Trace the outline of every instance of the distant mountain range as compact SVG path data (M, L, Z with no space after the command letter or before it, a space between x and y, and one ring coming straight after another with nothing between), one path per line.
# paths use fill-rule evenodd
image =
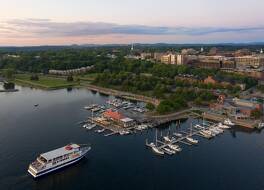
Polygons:
M122 47L131 46L131 44L83 44L77 45L79 44L75 44L71 45L56 45L26 46L0 46L0 51L14 52L15 51L38 51L53 50L70 49L77 48L75 49L84 48L105 47L111 48L112 47ZM197 44L193 43L180 44L166 43L157 43L153 44L141 43L134 43L134 47L142 47L140 48L147 47L178 47L176 48L185 47L202 47L200 46L207 47L212 47L222 46L220 47L227 46L239 47L252 46L264 46L264 42L251 42L249 43L198 43Z

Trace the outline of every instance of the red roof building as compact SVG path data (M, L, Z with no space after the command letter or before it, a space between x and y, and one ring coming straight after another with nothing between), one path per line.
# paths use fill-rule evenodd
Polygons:
M103 113L104 118L105 117L116 121L119 121L125 117L120 113L116 111L112 111L111 109L108 110Z

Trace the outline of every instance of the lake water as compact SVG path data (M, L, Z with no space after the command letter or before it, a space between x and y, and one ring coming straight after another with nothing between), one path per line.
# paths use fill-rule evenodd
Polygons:
M124 189L133 190L138 189L151 190L166 189L189 190L195 189L212 190L242 189L249 190L264 190L264 137L263 132L249 132L236 129L227 131L222 135L211 140L199 138L199 146L189 147L182 145L183 150L179 155L160 157L156 156L144 146L146 138L153 139L156 130L151 130L128 136L116 136L104 137L103 135L85 131L75 123L84 119L90 114L83 109L84 105L95 103L105 103L108 97L93 93L86 89L46 91L19 87L20 91L13 93L0 93L0 190L9 190L40 190L61 189L65 190L80 189ZM73 166L35 181L27 172L28 164L35 159L38 154L63 146L70 142L83 143L92 143L92 149L84 160ZM196 121L189 120L182 124L183 128ZM163 135L169 129L164 128ZM34 107L34 104L39 104L39 107Z

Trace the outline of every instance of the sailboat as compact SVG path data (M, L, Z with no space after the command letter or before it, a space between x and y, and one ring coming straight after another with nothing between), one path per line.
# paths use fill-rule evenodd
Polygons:
M156 142L155 146L153 146L151 147L154 153L158 154L159 155L164 155L164 151L163 151L158 148L157 147L157 129L156 131Z
M178 145L168 144L168 147L173 150L177 152L180 152L182 150Z
M176 154L176 151L173 150L169 148L164 147L163 149L165 153L168 153L166 154L171 155Z
M186 138L186 140L192 144L198 144L198 140L194 139L190 136L192 136L192 123L191 125L190 133L189 137Z
M198 140L194 139L190 137L187 137L186 139L189 143L194 144L198 144Z
M164 136L163 139L167 142L171 142L171 140L168 136Z
M172 142L172 138L171 140L169 136L170 134L170 127L169 125L169 130L167 136L164 136L163 139L167 142Z
M159 155L164 155L164 151L163 151L159 149L155 146L152 147L153 152Z

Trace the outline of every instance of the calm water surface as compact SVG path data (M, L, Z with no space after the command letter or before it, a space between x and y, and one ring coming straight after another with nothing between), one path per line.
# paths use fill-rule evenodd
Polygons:
M216 190L238 189L243 190L264 190L264 137L263 132L249 132L238 130L227 131L222 135L212 140L199 139L199 145L195 147L182 146L183 151L178 155L161 158L156 156L144 146L145 138L154 139L155 130L128 136L116 136L106 137L92 132L88 132L79 127L76 123L86 118L89 113L81 108L85 105L92 103L104 103L109 97L99 95L84 89L68 91L67 90L45 91L19 87L21 91L14 93L0 93L0 189L29 190L40 190L61 189L65 190L80 189L132 189L151 189L166 189L189 190L193 189ZM35 180L27 173L28 164L39 154L63 146L70 142L83 143L92 142L92 149L87 157L77 164L54 174ZM183 128L196 121L189 120L182 124ZM33 104L41 105L36 108ZM161 130L166 133L166 128Z

